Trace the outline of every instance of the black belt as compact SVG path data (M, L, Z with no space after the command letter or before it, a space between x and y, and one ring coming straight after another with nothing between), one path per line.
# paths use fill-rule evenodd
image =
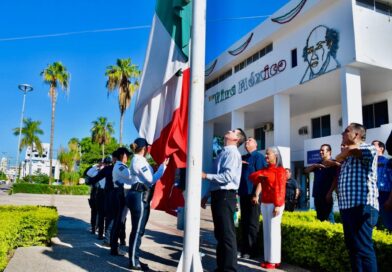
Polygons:
M136 191L139 192L144 192L148 190L149 189L147 185L143 184L144 183L137 182L137 183L132 185L130 190Z
M215 195L216 196L220 196L224 195L222 196L232 195L236 195L236 193L237 191L233 189L234 190L230 190L222 189L221 190L217 190L211 191L211 196Z

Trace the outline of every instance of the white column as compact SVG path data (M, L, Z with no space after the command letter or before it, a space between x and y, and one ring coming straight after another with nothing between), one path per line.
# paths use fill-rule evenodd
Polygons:
M347 66L341 68L341 93L342 115L342 125L343 129L347 127L350 123L354 122L362 124L363 123L362 114L362 103L361 84L361 80L360 69Z
M231 112L231 129L242 128L240 129L245 130L245 113L241 111L235 111ZM243 144L239 149L240 153L242 154L246 154L246 151Z
M278 94L274 96L274 145L281 146L290 147L290 99L289 95Z
M291 121L290 114L290 99L289 95L283 94L274 95L274 145L279 147L283 161L284 167L289 168L291 160L290 151L290 140L291 132L290 119Z

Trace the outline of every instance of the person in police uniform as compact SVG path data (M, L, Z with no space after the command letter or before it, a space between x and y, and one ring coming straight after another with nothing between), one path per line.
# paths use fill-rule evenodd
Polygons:
M125 206L124 188L124 180L129 180L129 170L126 164L131 153L126 147L121 147L116 150L118 159L114 165L112 174L113 180L113 188L111 196L112 213L113 217L113 223L110 235L110 254L114 256L123 255L119 253L118 246L118 239L119 239L122 222L121 222L123 210Z
M124 179L124 183L129 183L131 187L126 196L126 204L131 213L132 229L129 240L129 267L133 270L147 270L148 266L139 261L141 239L144 233L150 210L150 196L151 188L162 176L169 161L167 157L155 173L153 169L149 164L145 157L148 152L148 142L143 138L137 138L131 146L131 149L134 155L130 164L129 174L130 178L127 175L124 170L122 177Z

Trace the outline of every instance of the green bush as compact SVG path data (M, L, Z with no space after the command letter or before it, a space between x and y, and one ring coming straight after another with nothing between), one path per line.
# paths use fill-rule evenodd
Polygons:
M13 251L18 247L46 245L50 244L50 239L57 234L57 225L58 215L56 209L52 207L24 206L16 206L4 205L0 207L0 271L4 270Z
M85 185L70 186L56 185L37 184L25 183L14 183L9 193L21 193L44 194L51 194L74 195L88 195L90 191L90 187Z
M60 177L60 178L63 182L63 184L68 185L77 185L79 181L80 176L78 172L61 172Z
M286 262L319 271L350 271L350 263L344 240L343 226L339 223L333 224L325 221L321 222L317 220L315 211L311 211L299 212L284 212L282 220L282 259ZM374 229L373 236L374 246L376 253L379 271L389 271L392 266L392 235L386 231ZM262 237L263 233L262 228L262 217L261 219L259 238L259 243L263 246Z
M38 174L36 175L28 175L23 178L21 182L31 183L40 184L49 184L49 176L45 174Z
M5 173L1 171L0 172L0 180L7 180L8 179Z

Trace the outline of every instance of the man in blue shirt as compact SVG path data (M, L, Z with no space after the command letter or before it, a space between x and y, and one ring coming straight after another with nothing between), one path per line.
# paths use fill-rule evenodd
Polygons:
M380 207L379 216L380 214L378 225L384 225L388 230L392 230L392 212L385 209L384 205L387 203L386 207L389 205L392 199L391 194L392 196L392 160L388 160L387 158L383 156L385 151L385 145L382 141L375 140L371 143L376 147L378 157L377 174L377 182L379 193L379 209Z
M234 214L236 206L236 192L239 187L241 175L241 170L242 162L238 147L244 143L246 139L245 133L240 129L236 129L226 132L224 139L224 147L218 156L217 161L217 174L208 174L202 171L202 179L206 179L210 181L210 191L203 197L201 205L204 209L210 194L211 196L211 207L214 226L214 234L217 241L216 255L217 267L216 272L233 272L237 271L237 246L234 222Z
M241 222L240 220L242 233L241 238L241 250L242 258L247 259L255 256L257 252L257 235L259 228L260 207L259 206L259 195L261 190L261 186L254 186L252 182L248 178L250 174L267 166L264 156L257 149L257 143L255 139L249 137L245 143L245 148L248 153L242 157L242 169L241 180L238 192L240 199Z
M328 144L323 144L320 148L321 161L306 168L304 171L306 173L314 172L314 180L312 196L313 196L317 217L321 222L327 220L333 223L335 222L334 218L333 209L332 193L336 186L337 172L337 163L331 160L331 146Z
M372 235L373 229L377 222L379 205L378 200L377 175L377 153L375 147L364 142L366 138L366 130L363 125L356 123L351 123L342 134L342 143L344 146L341 153L336 157L337 162L342 162L338 183L338 192L339 206L343 225L345 241L349 254L352 271L377 271L377 262L373 244Z

